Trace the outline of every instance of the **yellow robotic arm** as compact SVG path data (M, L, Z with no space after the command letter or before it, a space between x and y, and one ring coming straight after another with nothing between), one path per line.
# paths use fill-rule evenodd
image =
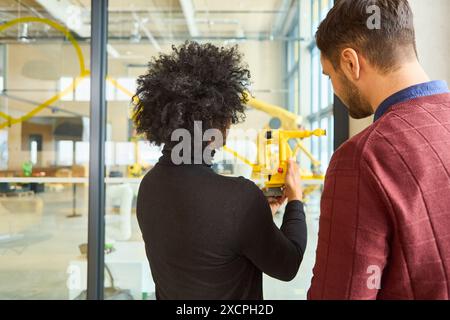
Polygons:
M309 180L322 181L324 178L320 171L321 164L308 150L302 143L302 139L309 138L313 136L321 137L327 134L324 130L318 129L311 131L301 129L302 117L291 112L281 107L269 104L254 98L248 92L244 97L248 106L266 113L273 117L269 125L269 128L263 131L258 138L258 160L256 164L252 163L227 146L223 147L225 151L230 153L253 168L253 175L255 178L264 176L264 188L266 196L279 196L284 185L285 176L287 169L287 161L301 151L309 158L312 164L312 175L302 175L302 180ZM305 188L305 193L309 193L318 188L321 184L314 184L309 187ZM296 141L295 149L291 149L289 142L292 138Z
M257 110L265 112L273 117L271 122L275 123L279 122L279 126L273 127L270 129L298 130L302 123L302 117L287 110L279 106L273 105L257 99L253 97L247 93L246 96L247 101L247 105ZM314 175L319 175L320 171L321 164L311 153L304 145L300 139L296 139L297 144L293 152L294 157L300 150L311 162Z
M253 108L264 112L272 116L275 121L280 123L280 127L271 129L279 129L281 128L287 130L298 130L298 129L302 122L302 117L291 112L279 106L273 105L254 98L247 94L247 105Z

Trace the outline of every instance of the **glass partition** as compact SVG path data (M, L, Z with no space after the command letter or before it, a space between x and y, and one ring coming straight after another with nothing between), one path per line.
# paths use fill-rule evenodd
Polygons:
M238 45L252 74L251 92L254 98L263 103L289 110L292 115L304 115L302 127L311 128L309 117L312 104L304 99L304 95L310 96L311 80L304 84L301 75L310 74L311 69L303 66L302 61L310 61L311 32L312 16L312 6L304 1L282 1L278 0L262 1L252 0L242 1L238 0L224 1L213 0L141 1L109 0L108 58L108 77L106 81L108 95L107 140L107 149L115 150L106 165L106 240L115 250L105 256L105 261L111 271L112 276L120 288L130 290L133 298L154 299L154 286L143 247L142 238L137 224L135 203L140 180L157 161L161 153L160 147L152 146L141 137L135 135L130 117L131 98L135 91L136 78L146 72L148 61L160 53L170 53L172 45L177 46L190 39L203 43L209 42L219 46ZM233 126L226 146L243 155L251 162L256 161L256 142L239 134L243 130L259 130L270 127L273 119L279 117L279 110L272 108L256 108L249 105L245 123ZM309 285L310 272L300 271L297 279L287 284L265 277L265 297L269 299L304 299ZM236 159L231 153L221 149L216 155L214 168L219 174L241 176L252 179L252 168ZM328 159L328 143L317 147L314 143L317 159ZM318 213L317 198L321 193L317 193L311 201L310 210ZM305 263L304 269L312 268L313 252L308 252L309 263ZM310 171L311 161L303 155L306 171ZM314 68L315 83L319 83L320 79ZM323 121L316 121L316 128L323 124L329 125ZM304 142L309 149L312 143ZM111 286L108 281L104 287ZM310 25L305 31L304 25ZM317 142L320 138L312 138Z
M86 288L86 275L76 263L83 257L87 240L88 170L88 155L85 148L89 140L89 97L86 93L86 82L89 78L90 1L77 2L61 1L22 1L0 0L1 23L0 28L0 284L0 299L64 299L83 298L83 292Z

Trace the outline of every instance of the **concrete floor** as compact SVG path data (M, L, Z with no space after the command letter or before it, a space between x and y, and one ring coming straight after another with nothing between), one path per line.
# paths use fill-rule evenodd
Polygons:
M67 284L69 262L80 255L78 245L87 242L87 224L86 193L80 185L77 194L77 212L83 215L74 219L66 216L72 212L72 188L68 187L61 191L47 191L38 195L43 199L44 205L40 221L29 226L25 229L20 231L15 239L0 238L0 299L68 299L69 295ZM308 236L308 245L304 259L297 277L289 283L284 283L266 276L264 278L264 299L305 299L310 282L315 256L315 251L317 240L318 208L318 194L309 203L307 210ZM133 234L130 241L141 241L141 237L134 214L132 223ZM282 222L279 214L275 220L278 225Z

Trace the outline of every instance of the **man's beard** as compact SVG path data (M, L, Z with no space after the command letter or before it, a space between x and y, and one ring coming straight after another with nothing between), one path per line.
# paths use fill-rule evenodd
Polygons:
M343 95L340 100L345 104L349 111L350 116L355 119L361 119L366 118L374 114L373 110L369 102L364 98L362 96L360 92L356 86L352 83L343 75L341 75L341 81L343 88Z

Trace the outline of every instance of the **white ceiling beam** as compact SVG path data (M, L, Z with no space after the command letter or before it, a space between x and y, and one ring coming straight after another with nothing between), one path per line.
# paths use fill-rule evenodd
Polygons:
M199 37L200 33L196 24L195 19L195 9L192 0L179 0L186 22L189 32L191 37Z
M84 7L74 6L70 0L37 0L38 3L52 16L56 19L62 22L74 33L81 37L88 38L90 37L90 28L82 23L83 10L87 11ZM120 54L111 44L107 44L107 52L114 58L120 58Z
M283 31L285 24L286 26L288 16L290 12L291 6L293 5L293 1L291 0L282 0L282 2L279 11L280 11L277 15L274 22L272 29L272 36L285 36L285 34L283 34L284 30Z
M64 23L71 31L75 33L81 37L88 38L90 37L90 26L83 24L82 19L83 14L86 9L79 6L75 6L70 0L35 0L40 5L52 16L56 19Z
M132 12L133 17L136 21L141 29L149 40L150 42L155 48L158 52L161 51L161 48L159 44L143 22L137 14L136 12Z

